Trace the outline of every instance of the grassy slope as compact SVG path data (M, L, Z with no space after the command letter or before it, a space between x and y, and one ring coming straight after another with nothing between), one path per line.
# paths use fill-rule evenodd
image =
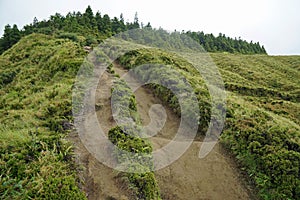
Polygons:
M220 69L226 84L227 90L232 92L241 96L246 100L257 106L265 109L288 119L300 125L300 71L300 56L286 56L282 57L278 56L253 56L237 55L211 54L215 62Z
M75 168L72 161L71 150L70 144L64 139L71 119L71 91L73 80L84 58L84 54L79 45L68 40L58 39L43 35L34 34L24 38L9 50L0 56L0 92L1 96L0 107L0 150L1 154L0 161L0 199L27 199L31 198L40 199L84 199L85 195L78 188L78 178L75 174Z
M252 179L259 189L259 195L264 199L297 199L300 195L300 179L299 175L300 155L300 129L299 125L300 107L300 56L282 57L276 57L261 55L240 55L216 53L211 55L219 69L224 79L227 92L227 111L226 126L222 135L221 142L233 152L241 163L244 169ZM199 107L208 110L209 104L207 100L205 87L201 86L203 83L200 76L196 76L190 65L179 59L159 51L144 50L137 52L129 53L119 60L124 65L129 68L149 62L167 64L171 65L186 77L187 79L196 90L200 102ZM172 102L172 98L167 91L155 86L153 88L161 99L168 103L173 109L179 106ZM202 109L201 117L205 120L210 119L205 114ZM137 72L141 77L149 72ZM175 82L181 82L175 77L170 77ZM201 121L199 128L206 128Z
M72 85L75 75L83 60L84 54L79 45L68 40L57 39L47 36L34 34L24 38L10 50L0 56L0 92L1 96L0 107L0 149L1 153L0 162L0 199L28 198L85 198L76 185L78 181L74 173L74 167L71 162L70 147L64 138L66 130L71 119L71 94ZM219 68L225 81L228 94L226 127L223 132L221 141L235 154L260 190L260 196L266 199L296 199L300 194L299 172L300 148L300 129L299 125L300 113L299 93L300 89L300 56L282 57L221 54L210 54ZM198 85L203 83L200 77L187 73L192 70L180 60L176 66L198 90L198 95L207 94L204 87ZM160 58L162 63L167 62L167 55ZM203 107L207 106L207 102L203 102Z
M252 56L213 54L211 55L220 69L226 84L228 92L228 106L230 113L227 119L227 126L223 133L222 140L232 151L242 163L245 167L245 169L252 178L260 190L260 196L266 199L297 199L300 195L300 127L300 70L300 56L281 57L265 56Z
M0 161L0 199L7 199L85 199L85 195L78 189L79 181L76 172L77 168L72 160L72 147L65 139L72 120L71 114L72 108L71 96L74 79L86 55L80 45L69 40L59 39L39 34L34 34L24 38L11 49L0 56L0 81L1 87L0 122L0 150L1 154ZM131 188L139 198L152 199L160 199L158 189L153 172L138 174L123 173L127 179ZM125 144L121 148L126 148L127 142L135 146L137 150L147 149L151 151L152 147L143 147L151 144L144 144L142 139L133 139L125 136ZM111 138L114 138L122 133L116 128L111 130ZM122 92L122 84L116 84ZM127 95L134 100L130 92L121 98ZM141 164L133 163L137 167L141 167ZM124 141L119 141L117 145L121 145ZM135 100L132 104L136 110Z

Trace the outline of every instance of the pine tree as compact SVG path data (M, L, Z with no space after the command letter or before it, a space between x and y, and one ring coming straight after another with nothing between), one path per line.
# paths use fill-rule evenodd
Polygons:
M112 30L113 34L116 34L122 31L121 28L121 24L117 17L116 18L115 16L111 22Z
M34 16L33 22L33 26L36 27L37 27L38 23L38 19L35 17Z
M93 29L97 27L97 23L92 10L90 6L88 6L83 15L83 21L85 22L85 26Z
M126 31L126 26L124 20L123 14L121 12L120 19L120 27L121 31Z
M128 29L135 29L140 28L138 17L137 11L135 14L134 21L133 23L129 23L128 25Z
M4 34L2 38L1 37L0 48L0 53L1 53L13 46L16 43L20 40L21 36L21 34L17 26L17 25L14 24L12 29L10 25L6 25L4 30Z
M99 32L101 32L102 28L103 28L103 24L102 20L101 13L98 11L95 16L96 24Z
M102 32L104 34L108 35L106 36L111 36L112 34L112 27L110 17L106 14L105 14L102 19L102 24L103 26L101 30L99 31Z

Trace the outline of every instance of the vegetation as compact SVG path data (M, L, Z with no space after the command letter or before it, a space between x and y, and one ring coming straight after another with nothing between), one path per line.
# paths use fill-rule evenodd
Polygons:
M0 107L0 150L1 154L0 161L0 199L85 199L85 194L77 187L80 181L76 175L76 167L73 161L72 150L72 146L66 139L67 133L71 126L71 112L72 106L70 94L74 78L83 60L84 53L78 44L64 39L56 39L50 36L38 34L34 34L23 38L20 42L0 56L0 92L1 96Z
M244 168L260 190L259 195L264 199L295 199L299 198L300 181L299 170L300 142L299 111L299 90L300 86L299 81L299 56L284 57L258 56L243 56L221 55L217 54L212 56L222 71L223 76L227 84L227 90L229 90L228 109L230 113L227 118L227 124L222 136L222 142L232 151L245 167ZM233 85L238 86L234 91L231 87ZM239 89L242 85L244 89Z
M47 20L40 21L36 18L34 18L33 23L24 26L20 31L15 24L12 28L9 24L5 28L3 37L0 40L0 54L11 47L13 45L18 42L21 37L34 33L40 33L50 35L59 35L63 38L68 38L76 41L84 38L86 39L81 42L86 45L97 45L100 41L118 33L133 29L142 28L152 29L150 22L145 26L141 26L136 12L134 22L125 22L122 13L119 18L116 17L112 18L106 14L102 16L99 10L95 15L89 5L84 13L76 12L68 13L65 17L57 13L53 15ZM204 47L207 52L224 52L248 54L266 54L266 49L258 43L248 42L240 38L238 39L234 39L227 37L221 32L217 38L212 34L205 34L202 32L183 32L180 34L186 34L192 38ZM162 28L157 31L165 32ZM155 41L155 38L150 37L149 39Z
M197 73L191 64L169 53L167 53L157 49L141 49L141 50L129 52L117 60L127 69L133 69L136 76L146 82L149 77L152 77L153 81L157 83L148 85L154 92L154 94L168 104L178 116L182 115L181 109L176 95L169 89L163 85L167 85L171 88L175 88L182 94L189 91L186 84L189 83L196 89L195 93L197 96L200 110L200 113L195 113L196 111L193 104L191 103L189 98L185 98L184 102L186 112L185 115L194 115L188 119L199 119L199 129L202 134L206 133L209 124L211 103L210 105L210 98L208 90L202 79L196 79L191 74ZM173 68L166 71L165 69L159 66L152 70L153 65L147 65L139 69L135 69L136 66L140 66L144 64L152 64L160 64L173 66ZM179 75L171 69L175 69L187 79L185 80L181 80ZM163 83L163 81L168 81L168 83ZM198 117L199 114L202 117Z
M211 52L227 52L231 53L252 54L266 54L266 51L264 47L259 44L259 42L255 43L251 42L249 43L246 41L241 39L241 38L237 39L237 38L233 39L221 33L216 37L212 34L205 34L202 32L191 32L189 31L185 33L204 47L206 51Z
M299 174L300 146L299 108L300 75L299 71L300 61L300 57L281 57L223 54L210 54L220 70L225 82L225 86L228 94L227 105L227 113L226 126L222 133L221 142L234 154L253 181L259 190L259 196L263 199L295 199L299 198L300 180ZM129 52L119 59L120 63L129 69L148 63L158 63L170 65L180 73L185 76L186 80L193 86L198 97L199 103L201 110L199 126L199 133L204 134L210 119L210 104L207 90L201 76L197 75L189 63L185 62L181 59L156 49L140 49L142 50ZM158 86L153 86L154 91L161 99L172 107L175 111L180 109L178 103L172 100L172 95L169 91ZM150 70L135 71L141 77L146 76L153 76ZM165 72L159 71L160 77L164 76ZM149 68L154 65L148 65ZM180 85L177 78L177 84Z
M152 147L149 141L140 137L141 129L140 127L141 123L137 113L137 108L134 95L130 89L123 80L116 80L112 90L114 101L120 103L114 105L118 108L120 119L132 119L131 123L127 122L113 128L109 131L108 136L112 143L120 149L115 152L120 165L126 168L125 170L130 172L120 173L125 181L129 183L129 186L137 199L160 199L159 189L153 172L152 151ZM134 126L132 122L137 123Z
M26 26L20 31L16 25L11 26L7 25L3 36L0 40L0 126L0 199L86 199L85 195L78 186L77 168L73 162L72 147L65 138L72 125L72 112L71 92L76 74L86 54L83 50L83 46L97 44L106 38L126 30L138 28L151 28L150 22L146 27L141 27L137 15L132 23L125 23L123 16L111 19L108 15L101 15L98 11L95 15L89 6L84 13L70 13L65 16L58 14L51 16L49 20L39 21L35 19L32 24ZM260 198L265 199L299 199L300 193L300 73L300 56L281 57L267 56L264 47L258 43L248 42L238 39L231 39L222 34L217 37L201 32L182 32L195 40L208 51L221 72L227 93L227 111L226 125L221 137L221 142L234 154L244 170L258 188ZM211 115L210 96L204 81L190 64L172 54L156 49L143 48L137 51L130 51L117 60L128 69L133 69L137 66L151 63L167 65L186 78L180 79L174 75L164 74L159 70L149 70L150 64L142 70L134 70L138 76L147 79L146 75L157 76L169 76L172 84L184 86L187 82L193 87L199 101L200 114L199 123L199 134L205 134ZM151 145L147 140L136 137L139 132L139 117L136 110L135 98L123 81L118 80L115 84L114 92L120 92L130 103L130 110L120 114L131 118L138 126L123 125L110 129L109 139L121 149L128 150L138 158L131 162L131 167L137 170L146 168L149 172L152 166ZM137 173L126 173L122 174L133 189L138 199L160 199L159 192L153 172ZM156 84L149 84L155 94L171 107L176 113L180 113L178 101L171 91ZM121 166L129 162L131 158L119 152L115 152ZM148 35L142 40L149 40L164 45L164 39ZM219 53L214 52L228 52L237 54ZM159 29L159 33L167 32ZM194 107L190 107L191 113Z

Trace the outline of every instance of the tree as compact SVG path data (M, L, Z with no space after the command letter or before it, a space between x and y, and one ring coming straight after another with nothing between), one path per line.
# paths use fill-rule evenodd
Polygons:
M120 23L117 17L114 17L111 23L112 25L112 30L113 34L117 34L117 33L121 32L120 27Z
M21 34L16 24L14 24L12 30L12 34L11 32L12 35L11 42L14 44L20 40L21 38Z
M35 17L34 16L33 22L33 26L36 27L37 27L38 23L38 19Z
M114 17L114 18L111 23L112 29L113 34L117 34L121 32L126 30L126 25L125 27L124 21L120 20L120 22L118 18Z
M53 27L58 29L62 27L63 23L63 16L61 14L57 13L54 15L50 16L51 27L52 25Z
M93 12L90 6L88 6L85 11L84 16L85 16L89 19L91 20L95 17L94 16Z
M138 17L137 11L135 14L134 21L133 23L127 23L127 28L130 29L135 29L140 28Z
M16 43L20 40L21 36L21 34L17 26L17 25L14 24L12 28L11 27L10 25L6 25L4 30L4 34L2 38L1 37L0 48L0 53L1 53L13 46Z
M97 24L97 23L92 10L90 6L88 6L83 15L84 20L83 21L85 22L85 26L91 28L96 28Z
M102 17L101 18L101 13L98 11L95 16L96 24L99 32L101 32L101 30L103 26Z
M102 24L103 26L101 30L99 31L102 32L104 34L109 35L107 36L111 36L112 32L112 27L110 17L106 14L105 14L102 19Z
M146 28L152 29L152 27L149 21L145 27Z
M135 15L134 20L133 26L134 24L134 28L140 28L138 17L138 13L136 11Z
M121 23L125 24L123 14L122 12L120 15L120 22L123 22Z
M121 31L126 31L126 26L124 20L123 14L121 12L120 19L120 27Z

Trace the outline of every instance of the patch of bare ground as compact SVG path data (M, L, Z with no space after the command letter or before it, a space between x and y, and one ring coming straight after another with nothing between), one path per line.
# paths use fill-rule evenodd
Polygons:
M82 188L85 192L89 200L111 200L115 199L122 200L127 200L132 198L128 191L126 187L118 180L117 176L117 172L98 161L94 156L90 154L83 144L79 137L77 133L72 133L70 139L74 144L74 152L77 158L77 162L83 169L80 173L80 177L84 180L84 184ZM96 112L98 120L101 122L101 127L106 134L109 130L116 125L112 117L111 110L111 105L110 101L112 84L113 84L113 75L105 72L102 76L99 82L96 93Z
M194 200L209 199L214 200L218 199L222 200L245 199L253 199L254 197L250 188L242 177L233 159L229 157L220 144L217 144L207 157L200 159L198 156L202 141L194 141L187 151L176 161L167 167L155 172L155 175L159 185L163 199L168 200L187 200L185 199ZM158 98L154 96L150 89L142 87L135 91L135 95L138 106L138 110L144 126L148 125L151 120L148 113L152 105L157 104L163 105L167 116L166 122L162 130L158 132L158 134L151 138L152 145L154 146L154 150L162 147L169 143L176 134L180 123L180 118L167 106L162 103ZM121 76L128 72L118 65L115 65L115 71Z
M250 188L241 177L240 173L233 159L229 157L221 146L218 143L206 158L201 159L197 157L202 143L201 141L194 141L186 152L177 160L170 165L162 169L154 172L159 185L163 199L170 200L180 200L223 199L233 200L236 199L254 199ZM103 199L131 199L130 195L124 186L116 179L116 172L97 161L85 148L82 144L78 136L73 135L72 140L75 144L75 152L79 162L84 168L82 175L85 181L83 188L90 200ZM98 121L101 121L102 129L107 133L112 127L116 125L112 117L110 100L113 75L106 73L101 77L96 94L97 112ZM154 149L158 149L170 142L176 133L180 123L180 118L165 104L164 109L167 115L167 119L163 128L151 139ZM152 105L157 104L163 104L158 98L154 96L150 89L141 86L135 93L138 106L138 111L144 126L150 123L149 111ZM127 71L115 63L114 69L120 76L124 75Z

